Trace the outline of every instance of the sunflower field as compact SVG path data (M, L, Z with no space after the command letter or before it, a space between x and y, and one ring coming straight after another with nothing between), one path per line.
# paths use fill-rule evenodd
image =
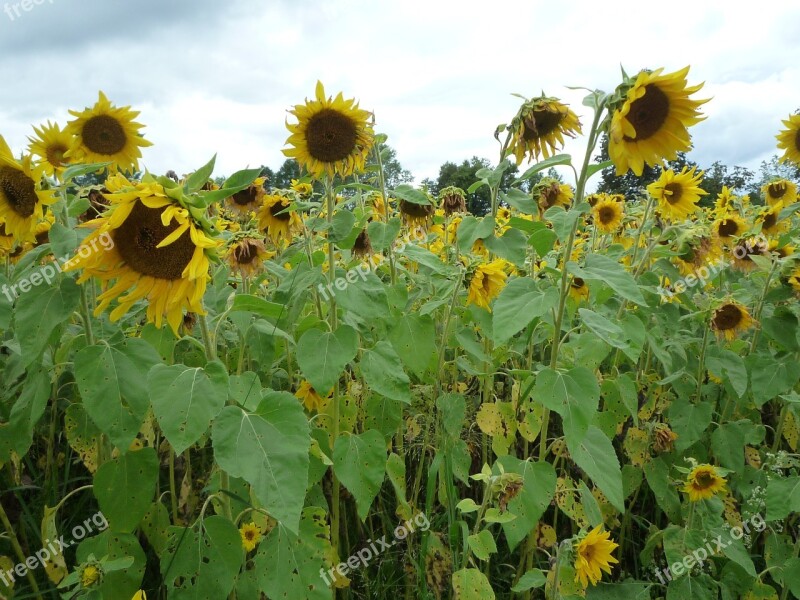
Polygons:
M714 198L704 188L703 171L668 164L693 146L689 129L704 118L702 85L692 85L688 68L627 73L614 91L587 90L588 123L555 96L526 97L515 116L496 130L498 165L481 169L469 189L386 185L387 142L372 112L318 84L312 97L289 109L285 154L302 169L287 190L278 188L256 168L214 179L215 160L184 176L140 171L146 140L137 112L104 96L62 126L50 122L34 128L27 154L16 155L0 136L0 440L0 598L257 600L390 599L800 600L800 285L798 188L790 178L768 181L757 199L725 186ZM605 169L632 178L655 167L659 176L630 196L597 192L592 178ZM800 167L800 113L774 122L781 162ZM469 214L465 197L484 188L492 201L488 215ZM566 137L585 140L585 156L562 154ZM554 166L569 174L568 182L544 175ZM596 160L602 138L609 161Z

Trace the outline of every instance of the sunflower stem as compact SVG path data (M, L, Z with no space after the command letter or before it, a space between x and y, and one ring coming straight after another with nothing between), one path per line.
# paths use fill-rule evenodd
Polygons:
M205 315L198 315L198 319L200 326L205 349L206 357L209 362L217 359L215 346L211 338L206 317Z
M86 292L85 285L79 285L81 302L80 307L85 333L87 340L87 345L92 346L95 342L91 322L91 314L89 310L88 297Z
M0 520L8 534L11 545L21 564L26 562L27 558L20 544L16 534L1 502L0 503ZM27 579L36 598L42 597L39 589L31 570L27 568L26 573Z
M169 481L173 522L174 525L178 526L178 500L176 491L175 472L175 454L174 449L170 444L169 453Z
M777 268L778 264L778 260L773 260L772 266L766 279L762 292L755 310L753 316L756 328L751 342L748 354L751 354L755 349L759 338L760 330L760 326L758 322L760 318L773 276Z
M704 377L706 349L708 345L710 326L707 325L704 329L704 333L699 358L698 370L696 378L697 380L697 385L695 397L695 402L700 403L701 401L702 385Z

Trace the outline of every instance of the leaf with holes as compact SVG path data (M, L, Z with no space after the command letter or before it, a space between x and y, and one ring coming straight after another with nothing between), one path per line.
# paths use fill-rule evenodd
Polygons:
M101 510L108 522L111 532L132 533L147 512L154 497L159 468L157 454L151 447L127 453L102 465L95 474L93 490Z

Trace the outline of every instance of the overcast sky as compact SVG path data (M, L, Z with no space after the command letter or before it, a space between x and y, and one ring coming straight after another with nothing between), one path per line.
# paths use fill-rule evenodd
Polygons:
M707 82L699 96L714 98L703 108L709 119L693 129L695 148L690 157L704 166L716 160L753 168L775 152L775 136L783 120L800 105L800 6L791 1L760 0L743 11L730 2L586 2L423 0L30 0L26 12L18 0L0 4L0 97L0 132L16 152L24 149L32 126L51 118L64 125L69 110L93 105L101 88L113 102L140 110L145 136L156 145L144 150L144 166L154 172L190 172L218 153L218 175L265 163L275 169L282 163L287 109L312 95L318 78L331 94L342 91L376 114L377 130L387 134L402 164L418 178L435 177L441 164L477 155L497 162L498 146L492 136L495 126L512 118L520 103L510 92L533 96L543 91L570 103L588 125L589 115L581 104L582 93L566 89L568 85L611 90L619 83L621 63L630 74L644 67L675 70L691 63L690 83ZM582 154L579 140L566 149Z

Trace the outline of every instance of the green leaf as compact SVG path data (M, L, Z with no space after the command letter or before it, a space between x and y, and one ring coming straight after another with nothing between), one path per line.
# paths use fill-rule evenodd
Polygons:
M385 285L370 269L368 264L363 263L355 268L348 271L345 280L348 284L343 291L339 291L335 285L333 289L326 288L326 295L333 294L337 301L338 305L350 312L366 319L374 319L385 318L389 312L388 299Z
M711 423L713 406L709 403L692 404L687 398L678 397L670 406L668 410L669 421L678 438L675 442L675 448L679 453L688 448L700 439Z
M551 463L525 461L509 456L498 457L498 464L502 465L506 472L520 474L523 478L523 485L521 491L508 503L508 511L518 517L514 520L502 525L509 547L511 551L535 529L539 520L550 505L556 491L556 473Z
M388 224L383 222L375 221L370 222L367 226L367 232L374 250L378 252L381 252L389 248L400 232L401 224L399 217L394 217L389 220Z
M400 318L390 331L388 337L390 342L401 359L410 370L418 377L422 377L433 362L436 350L435 331L433 319L427 315L422 316L413 314L407 314Z
M207 431L211 421L224 407L228 394L228 380L227 371L221 362L209 362L205 368L191 368L181 364L172 366L156 365L148 374L148 386L150 399L156 417L167 440L171 443L176 454L180 454L200 439Z
M667 591L666 600L714 600L717 598L714 582L708 575L703 574L698 577L685 576L670 582Z
M577 220L581 217L581 213L575 209L567 210L560 206L554 206L545 211L544 216L547 222L551 223L554 230L558 238L562 243L566 243L574 227Z
M670 521L675 522L680 522L681 518L681 503L679 495L675 488L672 484L669 471L669 467L662 457L657 457L644 465L644 471L647 482L653 492L656 502L666 514Z
M571 156L567 154L557 154L536 164L528 169L518 178L514 182L514 184L531 179L536 173L556 166L569 165L571 164Z
M397 198L414 204L423 205L431 205L431 202L428 196L423 192L414 188L413 186L406 184L400 184L393 190L390 192Z
M769 401L793 388L800 378L800 364L792 354L781 359L760 355L750 355L745 359L750 373L752 394L756 404L759 408Z
M745 432L748 428L752 428L752 424L748 421L741 421L739 422L725 423L719 426L711 435L711 446L715 456L719 459L720 463L723 467L739 473L743 472L744 466L744 456L743 449L746 445L745 436Z
M540 372L536 378L533 396L545 406L561 415L564 422L564 431L568 441L571 440L573 444L578 444L586 433L597 410L600 392L596 378L590 370L583 366L566 371L558 371L548 368Z
M462 429L464 425L466 416L466 401L461 394L443 394L437 401L437 407L439 411L444 430L452 439L460 439Z
M573 460L595 483L613 506L624 514L625 510L621 470L615 450L611 442L600 429L591 426L582 440L578 444L567 437L567 445Z
M241 568L244 556L241 536L235 525L225 518L214 515L199 521L192 528L170 527L167 547L161 558L161 570L164 583L169 591L169 598L199 600L218 600L228 597L234 586L237 575Z
M531 194L516 188L512 188L505 192L500 192L499 199L509 205L515 208L524 214L533 215L538 214L538 209L536 204L533 200Z
M71 255L78 246L77 232L74 229L66 227L60 223L53 223L48 233L48 237L53 253L56 257L65 257Z
M208 163L193 173L188 177L184 187L185 193L190 194L199 191L208 181L214 170L217 155L215 154Z
M332 552L329 540L330 534L325 511L317 507L308 507L303 510L298 533L291 532L281 525L276 526L261 543L254 561L260 588L269 598L293 600L328 600L332 597L329 585L333 578L327 567Z
M411 401L410 388L410 381L404 370L399 357L389 342L383 340L378 342L374 348L365 352L360 365L367 383L373 391L386 397L409 405Z
M449 275L455 271L454 267L443 262L437 255L422 247L412 244L407 244L403 247L397 249L399 255L406 256L412 261L431 269L433 272L445 275Z
M297 357L298 363L305 377L311 382L312 386L322 394L327 394L334 386L347 365L356 356L358 349L358 335L354 329L347 325L342 325L334 332L323 332L317 329L310 329L303 334L297 346Z
M227 190L231 195L248 187L261 175L261 168L256 168L254 169L245 169L236 172L226 179L222 186L222 190Z
M44 412L51 394L51 386L50 379L46 371L35 370L28 373L18 397L13 404L8 418L8 422L0 423L0 464L11 461L13 452L23 457L27 454L33 442L34 429L41 418Z
M652 584L644 583L601 583L594 586L588 587L586 596L587 600L650 600L651 596L650 591Z
M413 515L412 507L407 503L406 490L407 482L405 461L398 454L390 453L386 465L386 474L396 494L398 505L396 511L397 516L408 521Z
M488 529L484 529L477 534L470 535L468 538L468 544L474 555L480 560L485 561L489 559L490 555L497 552L497 547L491 533Z
M571 261L567 266L567 270L573 275L588 281L599 281L607 285L624 298L639 305L647 305L635 280L620 263L602 255L590 253L587 257L585 266L581 267Z
M513 592L520 593L532 589L544 586L546 582L546 575L539 569L531 569L524 574L515 585L511 588Z
M584 481L580 481L579 486L581 501L583 507L587 518L591 527L596 527L603 523L604 519L599 505L596 499Z
M496 596L487 578L480 570L472 568L466 568L453 573L452 578L452 585L454 592L453 600L494 600Z
M547 227L544 223L538 222L534 223L542 226L538 230L533 232L529 237L528 242L534 249L539 257L544 257L552 250L557 239L557 236L555 232Z
M155 495L159 467L156 452L151 448L144 448L137 451L127 453L100 466L94 478L93 491L102 512L108 521L111 531L122 533L132 533L148 511Z
M705 361L707 369L716 376L728 381L731 385L739 397L742 398L746 392L748 387L748 372L742 357L729 350L712 346L708 349Z
M800 477L796 476L782 478L776 477L769 480L766 491L767 521L776 521L784 519L788 517L790 513L795 513L800 512Z
M310 438L309 425L300 402L289 392L267 392L256 412L248 412L234 406L226 406L215 420L212 427L212 437L215 457L220 467L234 477L241 477L251 485L255 495L273 517L293 532L297 533L308 479Z
M353 230L356 220L355 214L348 210L341 210L333 214L331 230L328 235L331 242L339 242L347 238Z
M490 236L485 239L485 245L489 251L519 267L525 265L527 245L527 238L523 232L515 229L509 229L500 237Z
M103 559L104 577L94 590L104 598L131 598L141 587L147 564L147 557L136 536L132 534L114 532L106 530L98 535L84 540L78 547L76 554L76 562L81 563L87 561L90 555ZM130 563L126 566L125 559ZM118 565L122 568L112 568Z
M61 180L65 182L71 181L74 178L97 172L107 167L113 163L109 162L103 162L101 163L97 163L73 165L64 170L61 176Z
M538 289L536 282L529 278L515 278L508 282L499 295L494 305L492 314L493 326L493 340L496 345L503 344L517 333L527 327L534 319L542 316L556 306L559 298L558 291L554 288L543 290Z
M462 252L469 252L476 240L486 238L494 232L495 224L494 219L489 215L480 219L467 214L459 224L457 231L457 245Z
M247 312L259 315L269 319L278 319L283 315L286 308L282 305L265 300L256 296L244 294L236 294L231 307L231 312Z
M341 482L355 498L358 513L362 520L366 519L369 509L383 482L387 458L386 453L386 442L383 435L375 430L369 430L360 435L342 435L335 442L333 453L334 471Z

